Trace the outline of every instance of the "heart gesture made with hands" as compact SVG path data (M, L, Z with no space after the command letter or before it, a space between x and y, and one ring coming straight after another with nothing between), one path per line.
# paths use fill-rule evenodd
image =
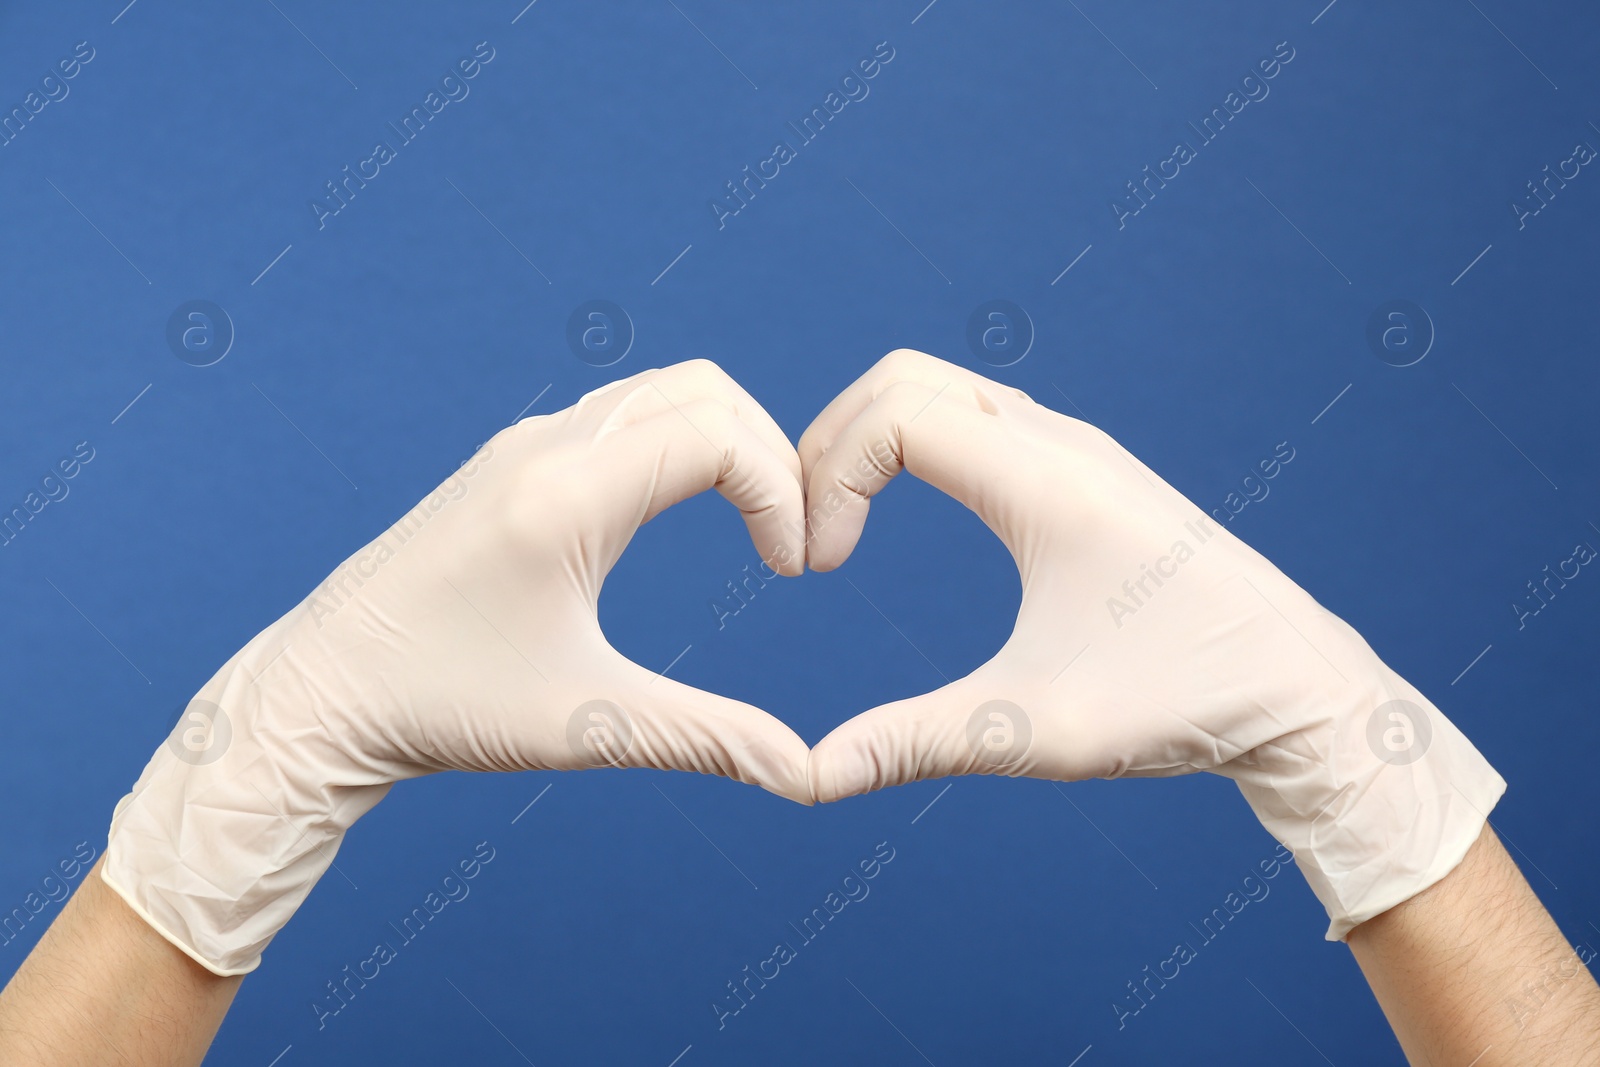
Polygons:
M398 781L437 771L649 767L721 774L809 805L929 777L989 772L1067 781L1212 771L1235 780L1262 823L1290 850L1329 913L1333 938L1434 882L1459 861L1505 784L1470 743L1425 697L1381 662L1358 634L1100 430L1037 404L1020 392L919 352L894 351L828 404L794 448L764 408L711 362L693 361L619 380L555 414L531 417L499 432L451 478L231 658L202 688L114 815L103 877L146 921L216 974L246 973L327 868L346 830ZM1010 550L1022 578L1023 597L1012 636L987 664L941 689L860 712L812 747L766 711L656 675L613 650L597 622L600 587L638 527L675 503L713 487L740 510L763 560L787 577L841 566L859 540L873 496L903 469L971 508Z

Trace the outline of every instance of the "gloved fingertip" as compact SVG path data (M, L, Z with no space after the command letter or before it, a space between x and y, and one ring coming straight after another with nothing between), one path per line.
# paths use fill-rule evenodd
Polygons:
M871 790L871 766L866 754L854 747L818 745L819 751L814 749L808 762L808 775L812 794L818 803L830 803Z
M740 777L774 794L807 806L814 802L808 771L810 751L796 735L777 742L765 738L755 739L746 742L738 758Z
M801 805L809 807L815 804L808 782L798 786L794 781L780 782L759 781L755 783L768 792Z

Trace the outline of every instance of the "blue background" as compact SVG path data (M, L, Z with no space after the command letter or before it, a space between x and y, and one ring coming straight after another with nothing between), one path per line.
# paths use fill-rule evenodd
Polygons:
M1581 541L1600 547L1594 318L1600 174L1587 167L1521 230L1509 203L1581 141L1600 146L1600 16L1586 4L1236 0L1228 5L978 4L956 0L809 4L495 2L375 7L139 1L7 6L0 23L0 110L9 111L82 39L96 56L0 154L6 249L0 297L0 506L15 507L82 440L96 456L0 555L0 677L5 677L0 910L10 910L82 839L102 850L109 813L188 698L220 663L522 411L553 412L610 379L694 356L720 362L796 437L824 403L886 351L907 345L964 363L1100 425L1208 510L1284 440L1297 456L1230 525L1366 637L1463 727L1511 783L1494 820L1571 940L1600 943L1595 846L1599 578L1586 570L1520 630L1511 604ZM1275 848L1229 783L1215 777L1075 784L976 778L923 783L816 810L709 777L636 772L436 777L402 785L350 834L337 863L246 984L208 1062L227 1064L430 1063L1023 1063L1401 1063L1379 1010L1297 873L1287 872L1120 1032L1111 1005ZM679 678L765 706L812 742L857 710L970 671L1003 643L1020 595L1010 558L975 518L925 486L903 478L888 490L844 570L769 585L719 631L709 604L755 555L734 512L712 495L684 504L642 530L604 589L601 622L620 650ZM320 231L308 204L482 40L496 51L469 88ZM497 856L416 942L320 1031L311 1003L482 840ZM796 961L720 1031L711 1004L883 840L896 858ZM709 204L883 40L895 59L721 230ZM1108 206L1283 41L1296 58L1123 229ZM201 369L177 359L164 334L174 309L197 298L223 306L237 334L226 359ZM625 307L637 336L622 362L596 369L567 345L567 316L591 298ZM1024 360L995 369L966 343L968 314L995 297L1023 306L1037 334ZM1368 315L1393 298L1425 307L1437 336L1421 363L1391 367L1366 342ZM58 907L0 950L9 975Z

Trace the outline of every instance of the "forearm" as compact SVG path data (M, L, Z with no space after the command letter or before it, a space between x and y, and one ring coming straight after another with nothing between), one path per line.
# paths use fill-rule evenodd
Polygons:
M1438 883L1404 903L1356 927L1346 939L1412 1064L1472 1064L1476 1067L1535 1064L1600 1064L1600 989L1491 830L1487 827L1458 867Z
M221 978L204 969L150 928L101 878L98 863L0 995L0 1063L46 1067L129 1065L136 1067L171 1067L201 1062L243 978Z

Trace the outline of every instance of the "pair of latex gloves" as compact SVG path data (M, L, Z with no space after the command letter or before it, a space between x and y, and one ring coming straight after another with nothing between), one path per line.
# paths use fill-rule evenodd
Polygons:
M525 419L499 433L438 490L230 659L203 688L114 813L103 877L144 919L214 973L247 973L329 865L347 829L398 781L445 769L492 771L634 765L721 774L809 805L918 779L979 772L1068 780L1213 771L1235 780L1264 826L1288 848L1331 917L1330 940L1435 883L1460 861L1505 787L1497 772L1428 700L1384 664L1358 634L1098 429L1040 406L1018 391L917 352L893 352L825 408L794 448L762 406L711 362L693 361L617 381L558 413ZM639 526L675 503L713 487L738 508L763 559L786 576L839 567L858 542L872 497L903 467L973 509L1013 553L1024 591L1013 635L987 664L939 690L861 712L811 748L781 721L757 708L656 675L611 648L596 619L601 584Z

